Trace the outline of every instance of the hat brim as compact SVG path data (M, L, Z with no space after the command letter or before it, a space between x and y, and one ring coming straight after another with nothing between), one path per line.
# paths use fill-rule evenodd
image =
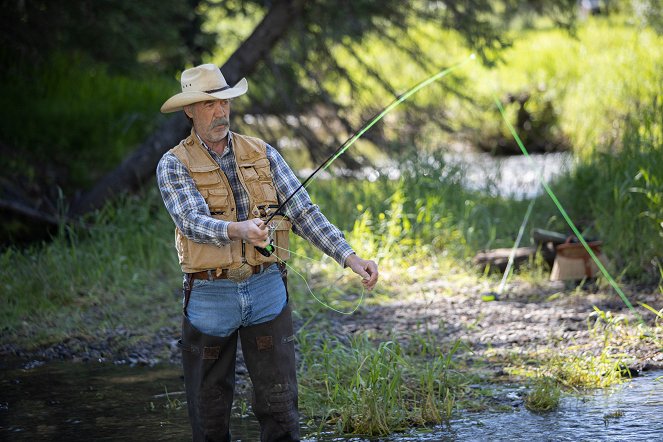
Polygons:
M182 92L175 95L170 98L162 105L161 110L162 113L168 113L182 110L184 106L204 101L226 99L234 98L242 95L246 93L248 89L248 84L246 79L242 78L234 87L217 92L211 93L207 93L199 91Z

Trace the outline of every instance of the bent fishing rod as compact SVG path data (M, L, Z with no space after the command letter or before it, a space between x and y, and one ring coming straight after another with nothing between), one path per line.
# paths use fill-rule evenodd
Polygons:
M444 69L420 82L402 94L398 96L387 106L366 123L342 144L289 195L277 208L266 221L265 224L269 225L272 220L295 195L310 182L317 173L327 168L348 149L367 131L398 105L417 92L437 80L442 78L470 61L475 59L475 54L471 54L467 59L452 66ZM269 257L275 250L273 243L272 233L270 232L269 244L265 248L256 247L256 250L264 256Z

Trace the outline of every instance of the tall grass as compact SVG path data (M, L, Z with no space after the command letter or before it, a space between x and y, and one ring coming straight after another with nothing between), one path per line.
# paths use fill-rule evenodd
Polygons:
M367 334L360 334L343 340L304 328L297 334L302 356L299 375L302 409L323 429L333 426L340 433L371 435L386 435L409 427L442 422L450 418L455 405L455 393L462 383L462 377L454 375L452 357L458 349L458 343L444 353L432 339L426 340L423 345L411 346L393 339L375 343L368 339Z
M172 250L172 222L165 212L157 192L153 190L110 204L87 220L88 227L63 226L51 241L22 250L9 247L0 254L0 303L0 321L3 325L3 333L10 341L29 346L54 343L67 336L96 333L90 327L113 329L120 326L137 326L148 335L160 327L179 303L179 295L173 291L178 285L179 273L176 258Z
M595 17L582 24L574 35L559 29L532 29L514 34L514 45L503 53L503 61L495 71L478 66L468 72L471 94L479 105L476 109L458 112L457 118L483 134L500 133L511 138L492 102L495 94L505 101L506 95L530 94L525 108L532 116L532 124L553 116L554 130L557 135L567 138L574 152L580 156L589 155L596 148L604 147L621 138L627 117L637 111L633 104L645 102L660 94L661 70L663 63L663 37L650 28L639 27L628 17L614 15L606 17ZM505 106L515 122L516 104ZM522 132L521 138L525 139L527 134Z
M614 152L596 148L570 175L560 180L556 187L568 209L577 219L590 221L593 232L603 240L614 271L628 278L652 283L660 281L660 268L663 261L663 155L663 91L657 96L639 106L636 112L627 119L622 137L618 142L622 147Z

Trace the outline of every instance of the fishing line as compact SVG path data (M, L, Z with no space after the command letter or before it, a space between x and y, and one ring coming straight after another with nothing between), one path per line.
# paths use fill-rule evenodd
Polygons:
M265 222L268 226L273 219L293 197L298 192L309 184L317 173L326 169L339 157L345 152L366 132L396 107L418 91L428 86L434 82L442 78L476 58L475 54L471 54L467 59L442 70L437 73L430 76L409 89L402 94L365 124L342 144L322 163L278 206ZM322 305L338 313L346 315L350 315L358 309L363 301L365 288L362 287L362 291L360 297L359 302L351 312L344 312L334 308L320 299L314 294L305 278L290 265L286 262L277 256L277 259L282 262L290 269L303 279L311 295ZM267 257L271 256L274 251L278 248L287 250L275 245L270 237L270 242L265 248L255 247L258 252ZM276 231L286 218L285 216L274 226L269 226L270 233ZM296 254L288 250L291 253Z
M573 232L597 266L601 272L622 299L625 304L640 321L642 324L643 320L634 308L619 286L589 246L583 236L577 228L553 192L544 180L541 175L539 179L546 192L554 203ZM523 154L527 158L533 162L533 161L517 133L507 118L502 104L498 98L494 96L494 100L500 112L503 119Z
M316 296L313 292L306 278L300 273L292 266L288 264L285 260L280 259L277 255L275 255L280 262L284 264L304 281L309 292L316 301L323 306L337 313L344 315L351 315L357 311L361 305L363 301L365 292L365 288L363 286L357 304L351 311L347 312L339 310L333 307ZM298 256L303 257L312 261L317 261L307 256L299 254L289 251L290 253ZM332 286L336 285L345 275L341 275L333 282ZM275 246L277 249L288 250L281 247Z
M327 169L331 164L354 144L361 136L401 103L420 90L434 82L444 77L450 73L476 58L475 54L471 54L467 59L442 70L437 73L430 76L409 89L404 93L399 96L390 104L370 120L342 144L289 195L278 207L264 223L268 225L276 215L280 213L284 206L292 199L294 195L311 182L314 176L319 172ZM272 241L264 248L255 247L259 252L265 256L269 257L274 250ZM286 218L282 218L279 223L271 229L276 230Z
M516 251L521 241L527 223L531 214L536 199L532 199L529 205L522 223L521 224L516 240L511 250L506 267L499 286L497 292L493 292L482 296L482 300L489 301L497 300L502 293L506 284L506 280L510 274L514 261Z

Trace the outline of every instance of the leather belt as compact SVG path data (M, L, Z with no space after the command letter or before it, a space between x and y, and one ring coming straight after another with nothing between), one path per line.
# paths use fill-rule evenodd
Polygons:
M221 279L229 279L233 280L237 279L233 277L233 271L237 269L225 269L224 267L217 277L217 269L206 270L188 274L191 279L207 280L211 281ZM254 275L263 272L269 268L273 263L265 263L260 265L251 266L247 264L244 264L247 268L246 274L250 275Z

